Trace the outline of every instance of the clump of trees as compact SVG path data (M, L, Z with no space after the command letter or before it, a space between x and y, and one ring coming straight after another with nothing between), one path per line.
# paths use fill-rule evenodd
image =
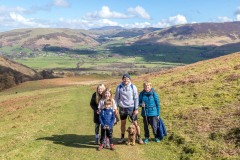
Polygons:
M10 88L15 85L16 85L16 84L15 80L14 75L13 75L10 73L5 73L1 74L0 72L0 91L4 89L6 89Z

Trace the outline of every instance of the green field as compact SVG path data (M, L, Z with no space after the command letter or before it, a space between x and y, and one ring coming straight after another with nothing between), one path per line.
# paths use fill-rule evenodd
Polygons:
M158 68L167 67L171 67L180 65L184 65L180 63L176 63L160 62L162 61L156 62L145 62L143 57L123 57L119 58L103 56L98 56L98 58L91 58L86 55L81 55L77 58L65 55L66 56L62 56L52 55L50 56L39 56L30 58L16 59L16 61L29 67L37 70L48 69L74 69L78 66L77 65L78 62L82 63L80 67L82 69L91 69L96 71L97 69L95 68L99 68L104 67L107 71L116 66L114 64L122 65L125 68L129 68L128 66L124 66L124 64L134 64L135 68L141 67L144 66L144 68L151 68L160 67Z
M140 92L142 89L142 84L144 80L150 80L161 98L161 116L167 128L168 135L164 140L159 143L152 141L147 145L143 145L129 146L116 144L116 151L104 149L101 151L96 151L97 146L93 144L94 140L94 133L93 114L89 104L90 99L92 94L95 90L95 86L99 83L107 84L114 92L115 88L121 81L121 77L114 78L107 76L94 75L27 82L10 89L0 92L0 159L91 159L116 159L121 160L132 159L130 160L148 159L152 160L157 159L170 160L174 159L187 160L203 160L207 159L226 160L239 160L240 148L239 140L240 132L239 127L240 121L239 117L240 111L240 62L239 64L240 52L216 59L201 62L161 72L138 76L132 76L132 80ZM120 136L120 123L114 127L114 143L116 143ZM139 120L141 128L143 127L142 118L140 115Z
M29 82L17 87L1 93L0 100L1 105L0 110L1 113L0 130L1 135L0 140L0 159L84 159L93 159L97 158L104 159L111 157L114 159L154 159L160 156L165 159L176 159L178 155L170 153L171 146L167 145L167 141L156 144L154 141L150 146L138 145L134 146L116 145L116 150L113 151L106 149L100 152L96 151L97 146L93 144L94 140L94 125L92 121L92 111L90 108L89 103L91 95L94 91L93 87L87 86L55 86L51 84L48 85L44 82L39 81L37 82ZM120 135L120 124L114 127L114 141L116 142ZM132 152L127 153L125 152L132 148ZM175 151L179 150L173 146L172 146ZM148 152L151 152L151 157L149 157ZM138 154L132 154L133 151Z
M178 47L172 46L150 45L136 45L126 46L123 42L119 42L119 40L116 40L93 48L76 48L72 50L62 51L61 47L50 48L49 50L44 51L44 49L36 51L32 51L26 48L21 48L20 46L4 47L0 47L0 52L4 55L16 61L34 69L40 70L45 69L73 69L77 68L77 64L80 63L80 69L97 70L106 70L111 71L112 66L117 66L114 64L118 64L116 70L120 69L129 70L140 70L141 67L149 69L157 68L161 69L167 67L173 67L193 63L199 61L207 59L199 55L205 50L200 47ZM134 68L129 66L134 65ZM123 64L122 67L118 65Z

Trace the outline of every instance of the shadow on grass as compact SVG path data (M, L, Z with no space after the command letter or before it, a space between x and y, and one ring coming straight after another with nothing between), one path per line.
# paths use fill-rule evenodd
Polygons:
M42 140L51 141L55 144L64 145L69 147L84 148L96 148L99 146L95 145L94 146L94 141L93 141L95 136L93 135L83 135L69 134L66 134L62 135L53 135L49 137L44 137L36 139L37 140Z

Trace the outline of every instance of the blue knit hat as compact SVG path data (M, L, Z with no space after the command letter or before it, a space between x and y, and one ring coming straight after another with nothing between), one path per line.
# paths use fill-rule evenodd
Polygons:
M127 73L123 75L122 79L127 78L131 79L129 73L128 75Z

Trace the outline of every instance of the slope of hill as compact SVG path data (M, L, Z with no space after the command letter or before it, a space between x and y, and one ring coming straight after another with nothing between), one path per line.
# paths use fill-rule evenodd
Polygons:
M0 46L4 47L5 46L15 46L13 45L21 46L25 48L36 49L41 49L45 46L55 46L69 48L76 48L80 46L95 46L100 44L94 39L88 35L84 34L84 31L80 30L62 29L46 29L40 28L38 29L22 29L5 32L0 34Z
M153 86L158 92L161 98L162 107L161 111L163 119L166 121L170 134L168 138L171 141L177 144L182 148L181 159L238 159L240 154L240 72L240 52L210 60L204 61L158 73L150 74L146 76L138 77L134 82L138 84L139 88L141 87L140 82L145 80L149 80L153 82Z
M149 79L153 84L154 89L158 92L161 100L161 117L164 121L169 135L160 144L152 141L147 145L128 146L124 145L116 145L115 151L105 149L100 152L95 151L97 146L93 144L94 140L94 124L92 121L92 111L89 106L89 102L92 94L96 89L96 83L104 83L114 91L117 85L121 82L121 78L85 76L75 78L71 78L34 81L24 83L16 87L1 92L0 97L0 154L0 159L79 159L80 154L82 159L108 159L110 154L116 159L146 160L163 159L199 160L214 159L238 160L240 152L240 125L240 95L240 52L210 60L204 61L189 65L153 74L149 74L135 77L131 76L133 83L138 86L138 91L142 91L142 82ZM120 123L114 127L114 144L120 136ZM143 132L142 117L139 115L139 122ZM92 81L97 82L93 85Z
M225 45L231 43L240 43L240 22L227 22L225 23L202 23L190 24L175 26L167 28L161 30L146 34L140 37L136 38L133 42L138 43L158 43L174 45L179 46L218 46Z
M9 88L15 85L16 84L31 80L35 80L43 78L36 72L36 71L18 63L2 57L0 57L0 91L3 89Z

